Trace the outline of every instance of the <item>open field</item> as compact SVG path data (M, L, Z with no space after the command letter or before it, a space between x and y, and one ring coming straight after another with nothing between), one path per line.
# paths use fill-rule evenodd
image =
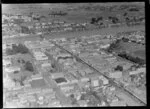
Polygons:
M124 52L126 52L132 56L134 57L138 57L145 60L146 56L145 51L145 45L143 45L131 42L125 42L121 41L118 46L119 46L119 48L112 50L118 53L126 51Z

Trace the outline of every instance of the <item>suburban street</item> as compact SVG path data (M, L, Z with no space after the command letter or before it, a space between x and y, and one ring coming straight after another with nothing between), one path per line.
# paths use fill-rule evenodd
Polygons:
M79 57L75 55L69 51L55 43L56 42L51 42L61 49L65 50L67 52L77 59L79 60L84 64L88 65L88 66L99 74L102 75L109 80L111 84L120 89L122 90L120 91L122 91L127 95L130 97L131 97L136 101L143 105L145 105L147 104L132 93L126 89L122 86L121 86L116 82L110 78L99 71L95 68L84 61Z

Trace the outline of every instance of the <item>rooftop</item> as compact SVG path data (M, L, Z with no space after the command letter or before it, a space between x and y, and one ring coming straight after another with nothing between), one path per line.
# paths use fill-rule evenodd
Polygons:
M36 79L38 80L33 80L29 83L31 83L31 87L34 88L46 88L47 86L47 85L44 80L45 79Z
M68 81L64 78L60 77L61 78L57 78L54 80L58 83L66 82Z

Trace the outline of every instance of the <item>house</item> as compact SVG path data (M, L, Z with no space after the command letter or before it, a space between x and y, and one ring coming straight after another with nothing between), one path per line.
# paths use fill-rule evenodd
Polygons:
M33 54L37 61L38 60L47 60L48 58L43 52L39 51L33 51Z
M81 82L86 82L90 81L90 79L86 77L82 78L81 77Z
M16 66L12 66L11 67L7 67L3 70L6 72L10 72L9 73L16 71L20 71L22 69L20 67Z
M51 67L51 63L46 62L48 63L44 63L40 66L42 66L42 68L49 67Z
M74 89L74 86L61 86L61 90L65 92L69 91Z
M86 73L86 74L90 74L94 72L90 69L88 68L84 70Z
M62 57L71 57L71 55L67 53L61 53L57 55L57 58Z
M83 76L87 75L85 74L87 73L83 70L79 70L79 73Z
M60 73L51 73L51 77L54 79L55 78L64 77L64 74L59 72Z
M37 75L33 75L31 76L32 80L41 79L43 78L41 74L35 74Z
M85 100L79 100L78 103L81 107L86 107L87 105L87 101Z
M137 70L129 72L129 75L135 75L141 73L145 72L144 73L146 72L146 68L144 67L141 68L138 68Z
M107 79L103 76L99 76L99 79L103 81L103 85L105 85L109 84L109 80Z
M37 60L39 61L48 60L48 57L46 56L37 56L35 57L36 59Z
M99 86L99 80L97 79L93 80L92 79L91 84L94 88L95 87Z
M3 59L3 64L4 66L11 65L11 60L9 60Z
M104 44L106 45L101 45L100 48L104 48L104 49L109 47L111 45L109 44Z
M31 86L31 87L36 89L37 88L44 88L48 87L47 84L46 84L44 79L42 78L38 79L35 79L30 82Z
M76 79L74 79L69 82L73 83L78 83L78 80Z
M146 68L144 67L140 67L142 68L138 68L137 71L140 72L146 72Z
M71 27L66 27L68 28L64 28L65 31L69 30L73 30L72 29Z
M115 71L117 72L113 72L109 73L109 77L112 78L117 78L115 79L120 78L122 77L122 72L120 71Z

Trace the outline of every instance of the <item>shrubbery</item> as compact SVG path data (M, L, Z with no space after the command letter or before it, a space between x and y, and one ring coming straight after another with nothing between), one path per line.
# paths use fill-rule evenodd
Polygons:
M7 49L6 52L7 55L14 55L19 53L24 54L29 53L28 47L27 49L24 45L20 44L18 46L16 45L12 45L12 49Z
M134 57L130 55L129 55L126 53L121 53L117 55L121 57L122 57L135 63L137 63L141 65L145 64L145 60L142 59L138 57Z
M123 71L123 67L119 65L114 69L117 71Z
M24 66L26 68L24 69L31 72L35 71L34 70L33 66L31 62L27 61Z

